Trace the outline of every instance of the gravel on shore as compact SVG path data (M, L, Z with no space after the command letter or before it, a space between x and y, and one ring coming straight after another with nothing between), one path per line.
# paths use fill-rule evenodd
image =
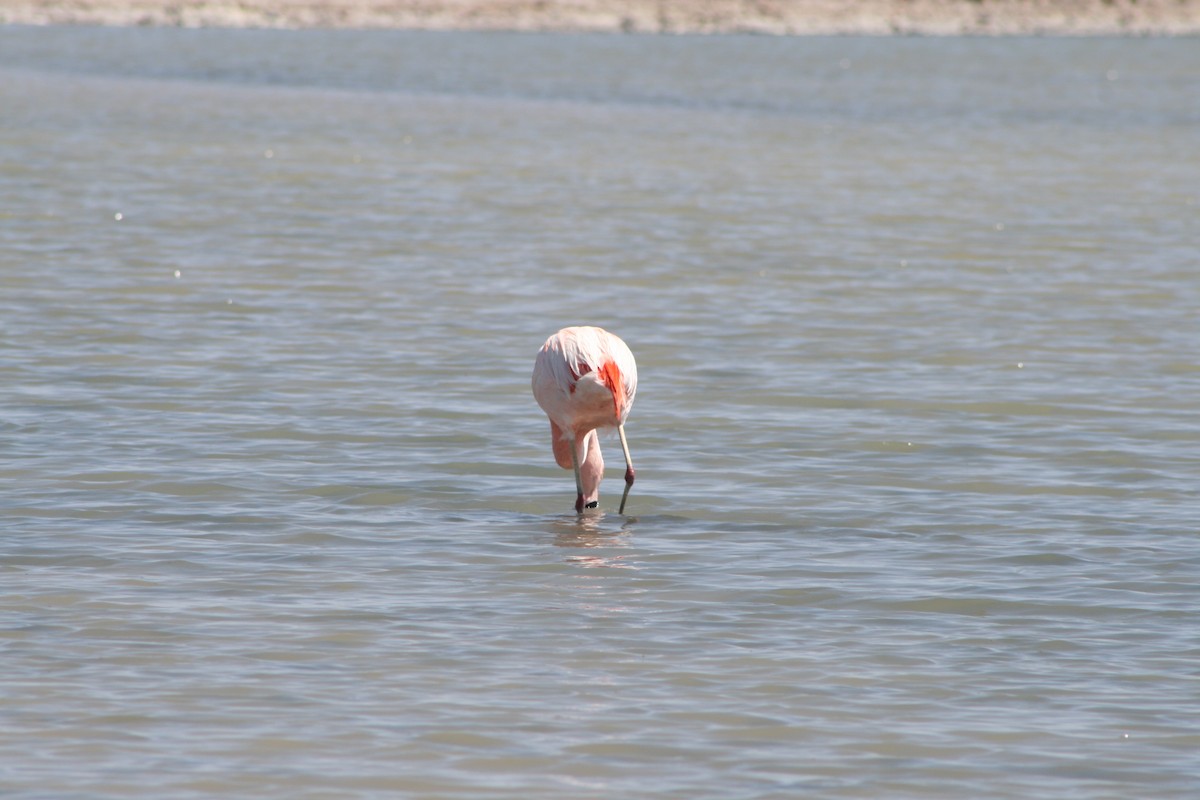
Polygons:
M674 0L374 0L0 0L0 24L61 24L295 28L377 28L441 30L577 31L679 33L746 33L806 35L1200 35L1200 0Z

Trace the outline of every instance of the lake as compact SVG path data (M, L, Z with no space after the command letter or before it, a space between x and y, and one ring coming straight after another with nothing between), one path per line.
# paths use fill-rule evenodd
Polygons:
M772 38L0 27L0 547L0 786L10 798L796 798L1193 798L1200 787L1200 539L1200 82L1200 47L1191 39ZM616 512L624 466L615 437L603 438L609 469L598 511L575 515L572 474L554 466L547 422L529 392L534 354L553 331L593 323L621 335L639 361L639 392L626 429L638 475L625 516Z

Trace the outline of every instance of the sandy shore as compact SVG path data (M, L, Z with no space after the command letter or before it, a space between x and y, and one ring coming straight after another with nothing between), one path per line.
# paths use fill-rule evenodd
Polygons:
M0 24L80 24L304 28L315 27L484 30L706 33L739 32L794 35L843 34L1007 35L1016 34L1100 35L1200 35L1200 0L164 0L0 0Z

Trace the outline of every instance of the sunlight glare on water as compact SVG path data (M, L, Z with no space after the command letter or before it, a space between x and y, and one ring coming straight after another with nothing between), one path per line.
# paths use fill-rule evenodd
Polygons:
M1192 797L1200 780L1197 751L1197 357L1200 50L1187 40L800 39L0 28L0 447L0 606L2 784L9 797L1064 798ZM601 511L577 518L571 476L553 464L547 423L529 393L533 356L548 334L567 324L599 324L623 337L639 360L639 394L627 428L639 477L626 516L615 514L624 463L611 439Z

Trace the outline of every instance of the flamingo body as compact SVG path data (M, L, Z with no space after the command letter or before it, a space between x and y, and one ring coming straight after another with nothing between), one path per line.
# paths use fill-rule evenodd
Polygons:
M577 491L576 510L597 506L603 465L596 429L618 428L627 465L625 497L621 505L621 512L635 476L624 435L624 426L633 402L637 385L637 369L633 354L620 338L598 327L567 327L550 336L537 355L532 376L533 396L550 420L553 451L559 467L575 469Z

